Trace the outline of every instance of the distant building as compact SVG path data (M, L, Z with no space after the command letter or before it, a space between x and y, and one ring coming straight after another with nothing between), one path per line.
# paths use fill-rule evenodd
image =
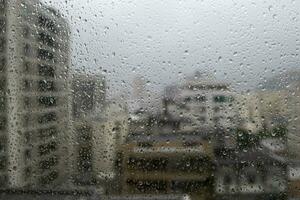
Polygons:
M237 94L236 97L236 102L238 102L234 105L237 107L238 115L238 124L239 128L243 129L255 134L262 130L263 126L263 118L261 115L261 103L258 94L253 92L254 93L241 94Z
M289 93L287 99L288 120L288 134L287 138L288 146L288 151L291 159L293 159L300 160L300 149L299 145L300 141L300 116L300 81L296 82L289 87L288 89Z
M192 199L208 199L212 197L213 184L212 180L213 168L213 162L214 158L212 145L205 139L191 134L187 135L168 133L170 134L152 135L137 135L127 138L127 142L123 145L122 152L122 174L121 178L122 190L122 194L174 194L178 193L190 195Z
M130 112L135 112L139 110L147 110L149 105L149 98L147 95L148 92L147 89L146 85L147 81L145 77L140 75L135 77L132 83L132 94L129 102L129 106Z
M174 88L168 89L168 93L173 97L166 96L166 101L164 107L165 114L171 119L180 122L179 129L184 132L207 132L217 134L216 138L219 140L217 146L223 145L232 148L234 147L233 131L236 127L236 117L237 113L235 104L236 104L234 93L230 89L230 85L226 83L202 76L196 73L195 77L185 83Z
M284 73L280 74L273 77L266 81L263 85L261 89L257 91L260 103L260 110L262 118L263 125L266 130L271 130L277 127L285 127L287 130L287 149L290 159L295 160L300 160L300 156L299 151L300 151L299 144L300 120L299 116L300 112L300 74L299 70L291 70Z
M300 164L298 160L294 161L292 161L289 163L288 170L288 197L291 199L299 199L300 197Z
M148 134L155 135L173 132L178 130L178 122L174 120L172 120L168 118L164 115L160 113L156 114L153 114L145 112L136 112L129 115L129 133L131 136L134 135L150 135Z
M68 78L70 63L70 40L68 22L53 8L48 7L36 0L1 0L0 5L0 183L1 187L60 187L67 183L68 171L64 169L68 166L69 127L69 91Z
M128 129L127 117L126 112L114 109L112 106L108 105L101 115L97 116L97 115L86 117L79 122L74 123L74 128L76 139L74 142L74 182L77 186L83 186L85 187L99 185L106 188L106 184L116 178L116 166L117 152L122 143L127 135Z
M266 199L272 198L273 199L287 199L288 184L287 175L287 162L284 160L260 150L253 149L249 149L246 151L235 151L216 158L217 162L215 176L215 199Z
M97 157L100 153L98 149L99 147L97 138L102 133L99 125L103 116L106 104L105 99L106 90L105 85L105 80L103 76L96 74L84 74L74 73L72 81L72 131L72 161L71 169L75 185L80 186L92 186L97 184L96 170L95 168Z
M192 200L188 195L184 194L157 195L110 195L104 194L100 191L96 191L92 189L74 190L48 190L16 189L6 189L4 190L0 190L0 199L19 200L19 199L26 200L33 200L31 199L38 200L64 200L68 199L77 200L95 200L99 199L104 200Z
M81 119L86 116L95 115L95 113L103 111L105 106L106 88L105 78L101 75L90 72L86 74L84 73L74 73L72 80L72 89L73 93L72 100L72 107L73 113L72 117L75 119Z
M262 120L262 124L265 129L270 130L277 126L283 125L286 126L288 122L287 114L288 112L287 105L288 107L287 100L287 95L288 95L287 91L282 90L280 91L264 90L266 91L259 91L258 90L257 95L259 99L260 107L260 112Z
M117 159L117 154L125 141L128 135L128 109L126 105L123 105L114 101L110 101L106 108L105 114L101 120L101 124L100 122L99 125L102 134L98 136L98 149L99 153L98 157L97 174L99 180L103 182L108 181L112 181L116 179L117 173L116 163Z
M114 102L106 100L106 95L105 80L103 76L95 74L74 74L74 78L72 82L73 95L72 102L73 107L72 120L72 125L73 135L72 133L73 145L72 168L74 183L79 187L102 187L106 188L107 184L116 178L116 162L118 149L124 141L128 133L128 111L127 107L121 103Z

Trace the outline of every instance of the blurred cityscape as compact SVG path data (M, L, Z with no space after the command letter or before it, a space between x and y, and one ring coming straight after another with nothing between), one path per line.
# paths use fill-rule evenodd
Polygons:
M130 100L122 98L108 99L105 77L99 73L91 72L79 72L72 70L70 62L70 32L68 23L57 10L43 5L37 0L0 0L0 199L243 199L296 199L300 198L300 111L300 71L286 71L269 78L252 90L239 92L234 90L230 81L217 80L213 75L197 71L183 82L166 87L160 99L161 109L155 113L149 111L146 104L147 98L145 81L138 77L134 80L133 100L129 109Z

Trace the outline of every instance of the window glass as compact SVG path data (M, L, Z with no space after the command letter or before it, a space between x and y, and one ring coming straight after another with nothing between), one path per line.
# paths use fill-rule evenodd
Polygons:
M225 0L221 1L207 0L6 0L0 0L0 199L91 200L99 199L170 200L289 199L300 199L300 0Z

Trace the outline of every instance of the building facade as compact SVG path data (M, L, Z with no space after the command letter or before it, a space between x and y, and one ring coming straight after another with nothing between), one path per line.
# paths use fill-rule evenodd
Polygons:
M235 144L234 139L234 130L237 125L236 120L237 114L235 96L231 90L229 84L210 78L199 76L195 76L194 78L181 85L178 86L177 89L172 88L172 97L167 96L164 105L165 114L172 120L179 121L179 130L183 132L206 132L211 135L215 135L216 146L220 147L223 146L227 148L234 148Z
M123 145L122 154L122 175L121 179L122 189L122 194L170 194L186 194L190 195L192 199L212 199L213 182L212 180L213 170L213 162L214 158L212 145L206 140L198 136L192 135L184 135L185 140L182 140L183 134L178 134L170 133L168 134L146 135L137 135L127 138L127 142Z
M72 116L72 133L73 146L72 167L73 179L76 186L105 188L106 184L114 179L116 175L116 169L115 165L117 150L121 143L124 141L128 131L128 111L126 106L106 100L106 95L105 80L103 76L95 74L74 74L74 78L72 82L73 93L72 98L73 109Z
M0 89L1 95L0 100L1 112L0 116L1 142L0 178L1 186L13 187L38 186L44 187L61 185L66 182L67 175L64 170L67 164L69 117L69 98L68 75L70 62L69 39L69 29L68 24L60 14L55 10L42 4L36 0L1 0L0 5L0 28L1 34L0 49L1 53L0 74Z
M97 167L98 177L101 182L109 182L113 183L114 181L118 181L118 169L116 165L118 157L117 156L119 152L127 137L129 128L128 123L128 110L126 106L118 104L114 102L109 102L106 108L105 114L102 119L100 125L99 123L100 133L98 137L97 143L99 155L97 159Z
M232 199L287 199L288 184L287 167L287 162L280 158L273 156L273 155L263 151L255 149L249 149L246 151L236 151L216 158L217 161L215 175L215 199L223 199L221 200Z
M237 103L235 104L237 108L238 114L238 125L240 129L246 130L254 134L255 134L262 130L263 126L263 118L261 115L261 104L260 99L256 92L252 92L254 93L240 94L236 95L236 99Z
M97 147L95 144L97 135L99 135L100 128L99 127L99 123L101 123L101 117L104 113L106 88L105 87L105 80L103 76L96 74L84 74L74 73L72 79L72 139L73 143L72 148L72 162L71 169L73 177L73 181L76 186L93 186L97 184L97 178L95 174L95 158L98 154Z

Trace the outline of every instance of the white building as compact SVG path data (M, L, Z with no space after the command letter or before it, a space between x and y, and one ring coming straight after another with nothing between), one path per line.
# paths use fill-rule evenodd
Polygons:
M128 134L128 118L129 118L127 106L114 102L109 102L106 107L105 114L98 125L99 129L99 134L96 140L97 145L97 150L98 154L97 155L96 162L97 176L99 181L106 181L115 179L117 175L116 160L117 162L117 153L121 150L119 149L125 141Z
M235 95L230 89L230 85L226 83L218 81L212 78L201 77L197 77L177 87L177 90L174 90L176 94L169 100L166 106L167 114L173 119L179 120L181 125L180 129L187 131L194 131L198 129L205 129L209 130L216 129L229 129L235 127L235 122L236 112L234 104L235 104Z
M103 76L95 74L74 74L74 78L72 82L73 96L72 105L73 103L72 126L73 132L72 137L73 139L72 170L74 182L77 186L94 186L115 178L116 173L115 164L117 151L119 146L124 140L127 135L128 129L128 111L126 106L115 103L108 103L105 98L106 95L105 80Z
M66 182L67 173L65 169L68 162L68 143L69 101L68 73L70 62L69 39L69 28L67 23L57 11L42 4L36 0L0 0L0 112L0 185L8 187L39 186L43 187L50 186L60 186Z
M241 128L255 134L262 130L263 126L263 120L261 114L261 105L260 98L258 94L254 92L251 93L241 94L236 95L236 106L238 111L239 119L238 124L239 122L239 128Z

